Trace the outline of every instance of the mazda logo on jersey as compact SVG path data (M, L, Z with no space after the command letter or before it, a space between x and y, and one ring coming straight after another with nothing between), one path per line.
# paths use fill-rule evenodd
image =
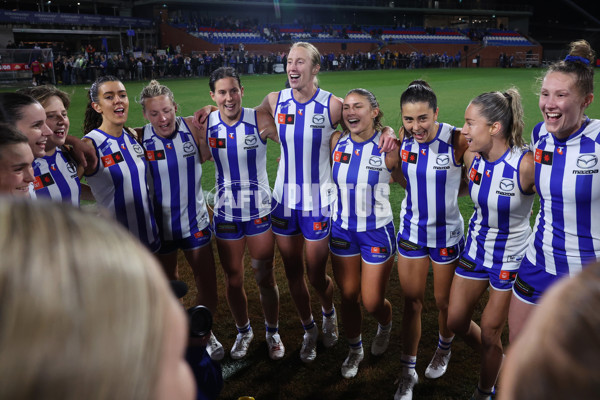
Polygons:
M379 156L371 156L369 159L369 164L373 166L377 167L381 166L383 162L381 157Z
M315 124L323 124L325 120L325 119L324 115L320 114L315 114L317 115L313 115L312 122Z
M154 151L146 151L146 159L149 161L157 161L165 159L165 155L164 150L158 150Z
M581 154L578 158L576 163L579 168L585 169L589 169L595 167L598 163L598 157L594 154Z
M294 124L295 117L294 114L281 114L281 113L277 115L277 120L279 124Z
M548 165L552 165L553 153L548 151L544 151L540 149L536 149L534 159L536 163Z
M510 179L502 179L499 183L499 188L503 191L511 191L514 189L515 185L514 181Z
M225 139L219 138L209 138L209 146L213 148L226 148L226 143Z
M183 146L183 149L184 153L188 154L193 153L195 149L194 150L194 145L190 142L185 142Z
M417 163L418 153L416 153L410 152L406 150L402 150L401 155L402 161L405 162L415 164Z
M344 163L348 164L350 160L350 153L343 153L339 151L335 151L334 154L334 162L337 162Z
M141 155L143 154L143 150L141 146L137 144L135 144L134 143L133 148L136 154Z
M75 173L77 169L75 163L71 162L70 162L68 163L67 164L67 168L68 172L73 173Z
M249 146L257 143L257 139L256 135L250 135L245 137L245 144Z
M436 164L440 166L445 166L449 164L450 160L449 155L445 154L441 154L443 155L438 155L436 159Z
M55 183L50 173L47 173L40 176L35 177L34 184L34 190L38 190L49 186L54 184Z

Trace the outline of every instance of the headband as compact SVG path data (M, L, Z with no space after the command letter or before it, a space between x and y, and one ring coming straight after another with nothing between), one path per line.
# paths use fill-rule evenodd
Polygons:
M564 60L566 62L574 62L578 61L586 65L589 65L590 61L587 59L579 56L575 56L567 55Z

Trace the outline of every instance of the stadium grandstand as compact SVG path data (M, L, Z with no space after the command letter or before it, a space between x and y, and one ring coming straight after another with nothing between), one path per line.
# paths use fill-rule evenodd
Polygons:
M275 1L271 0L236 1L232 0L193 1L113 0L98 1L42 0L34 2L4 1L0 14L1 82L28 80L29 66L34 58L43 63L48 81L66 84L90 81L102 73L113 73L126 80L168 75L206 75L218 65L234 63L242 73L283 72L279 65L290 44L296 41L314 42L323 54L326 69L453 67L528 67L540 65L545 58L555 58L574 37L586 37L595 47L600 22L571 0L553 1L409 0L392 1L336 0L324 2L316 0ZM560 16L547 14L555 1L571 11Z

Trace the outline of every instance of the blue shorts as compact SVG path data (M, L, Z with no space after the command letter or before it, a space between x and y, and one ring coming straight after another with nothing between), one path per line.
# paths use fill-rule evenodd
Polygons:
M161 246L159 250L158 249L158 254L168 254L180 249L184 251L193 250L203 247L211 242L212 233L209 226L204 229L196 232L192 235L186 238L181 239L177 240L161 240Z
M232 221L214 214L212 223L212 227L216 237L223 240L235 240L243 238L245 236L253 236L258 235L267 231L271 228L271 219L269 215L243 222Z
M429 257L434 262L438 264L448 264L458 259L464 248L465 241L463 237L456 245L450 247L438 248L425 247L403 239L402 239L399 233L397 238L398 248L398 253L405 258L420 258Z
M329 247L333 255L343 257L354 256L360 254L363 261L370 264L380 264L386 262L394 253L396 249L394 238L394 226L392 221L385 226L374 230L362 232L355 232L343 229L337 224L333 223L332 230L329 242Z
M551 286L562 278L568 275L554 275L549 273L542 267L538 267L532 263L525 257L522 261L516 280L513 287L513 294L520 300L529 304L537 304L542 295Z
M467 254L463 253L458 262L455 274L466 279L477 280L489 280L489 284L496 290L501 291L507 291L511 290L518 270L503 270L499 268L487 268L477 263L470 257Z
M297 235L301 233L306 240L316 241L328 237L331 229L330 206L326 206L318 212L291 209L282 204L273 201L274 205L271 215L273 232L278 235L291 236Z

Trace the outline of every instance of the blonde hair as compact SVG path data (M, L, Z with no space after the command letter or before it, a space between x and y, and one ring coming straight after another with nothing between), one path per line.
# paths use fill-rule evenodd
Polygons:
M34 202L19 202L0 197L0 340L0 399L127 399L148 399L153 397L158 376L170 293L165 277L151 254L117 223L102 219L66 205L41 200Z
M138 101L144 111L145 111L145 100L149 98L153 98L159 96L164 95L168 97L175 106L174 96L173 92L166 86L161 84L156 80L151 80L148 85L143 88L140 94L140 97Z
M597 399L600 392L600 381L596 367L598 354L600 350L600 314L598 310L600 303L600 263L596 262L584 268L582 272L573 277L564 278L545 294L524 330L515 343L517 353L508 354L514 359L511 373L515 379L513 386L501 389L510 391L508 398L516 400L525 400L560 399L570 398L582 400Z
M290 51L295 48L299 47L303 48L308 52L309 58L313 67L319 66L320 68L321 62L321 55L318 49L312 44L308 42L296 42L291 46ZM313 83L315 87L319 87L319 82L317 77L315 76Z
M472 100L470 104L479 106L480 114L491 124L499 121L502 127L502 132L505 136L508 143L511 148L522 148L525 144L523 137L524 121L524 114L520 94L516 88L511 88L503 92L489 92L481 94Z

